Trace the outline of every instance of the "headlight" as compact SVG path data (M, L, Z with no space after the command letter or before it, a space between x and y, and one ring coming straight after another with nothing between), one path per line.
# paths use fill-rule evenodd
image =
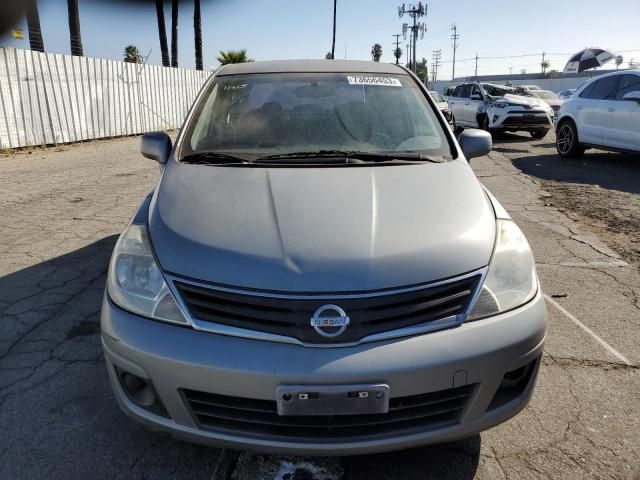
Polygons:
M528 243L522 232L514 222L509 220L497 220L497 238L494 252L482 289L467 320L474 320L493 315L513 309L531 300L537 292L538 285L534 259Z
M153 255L148 238L146 226L132 224L123 233L118 240L111 259L107 283L107 287L110 298L120 307L131 312L155 319L184 325L188 324L166 283Z

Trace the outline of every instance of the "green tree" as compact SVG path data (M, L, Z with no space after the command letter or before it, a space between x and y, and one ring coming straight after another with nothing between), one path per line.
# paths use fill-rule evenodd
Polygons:
M402 49L398 47L398 48L395 49L393 53L396 60L396 64L398 64L401 57L402 57L403 53Z
M164 10L164 0L155 0L156 12L158 28L160 47L161 52L162 64L165 68L170 66L167 37L165 21Z
M419 79L425 83L426 83L427 79L428 71L427 61L423 56L422 60L417 62L416 69L416 75Z
M142 56L139 51L137 47L133 45L128 45L124 50L124 62L130 63L134 63L138 64L142 63Z
M226 51L220 50L217 59L221 65L240 63L253 62L254 60L247 57L247 52L245 48L240 50L230 50Z
M547 60L546 60L542 62L541 61L542 74L545 75L548 68L549 68L550 64L551 63Z
M75 56L83 56L83 48L81 38L78 4L78 0L67 0L68 12L68 17L70 40L71 54Z
M383 53L381 44L376 43L372 46L371 53L372 58L375 62L379 62Z

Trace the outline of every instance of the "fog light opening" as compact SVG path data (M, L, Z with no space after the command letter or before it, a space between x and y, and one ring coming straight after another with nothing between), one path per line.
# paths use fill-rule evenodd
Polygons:
M153 413L169 418L169 416L153 385L150 380L142 378L129 372L123 370L118 367L115 367L120 384L128 399L140 407Z
M515 387L526 377L528 372L531 367L531 364L529 364L512 371L506 373L500 386L500 388L511 388Z
M137 404L143 407L147 408L153 405L155 401L155 395L149 382L146 380L124 371L121 375L121 382L129 398Z

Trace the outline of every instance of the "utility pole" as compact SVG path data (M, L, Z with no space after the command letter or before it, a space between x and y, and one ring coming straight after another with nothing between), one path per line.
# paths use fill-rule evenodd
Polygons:
M413 60L412 62L413 54L412 55L413 47L413 40L411 36L409 39L409 44L407 44L408 57L408 61L409 69L413 71Z
M509 75L511 78L512 72L513 67L511 65L509 68Z
M441 54L442 54L441 50L436 50L432 52L433 65L432 67L434 79L433 81L435 82L437 81L437 77L439 66L441 66Z
M413 41L413 47L411 51L410 61L411 69L415 74L417 65L416 56L416 46L419 32L422 40L426 31L426 23L417 21L420 18L426 16L427 12L427 5L420 2L417 4L409 4L408 7L404 4L398 7L398 14L400 19L406 14L412 18L413 24L412 26L406 23L403 24L403 35L406 40L407 30L411 30L411 37Z
M542 54L542 60L541 65L542 73L544 76L546 68L545 60L546 52L543 51Z
M399 49L400 51L399 43L400 45L399 37L402 35L400 34L394 34L393 37L395 37L395 40L394 45L395 43L394 55L396 59L396 64L399 64L399 59L401 55L397 55L398 51Z
M478 72L478 53L476 53L475 60L475 76L477 80Z
M455 80L455 68L456 56L456 52L458 45L458 41L460 36L457 32L457 27L455 23L454 23L451 28L453 32L453 34L451 35L453 51L453 62L452 81Z
M337 4L337 0L334 0L333 11L333 35L332 39L331 60L335 59L335 50L336 28L336 22Z

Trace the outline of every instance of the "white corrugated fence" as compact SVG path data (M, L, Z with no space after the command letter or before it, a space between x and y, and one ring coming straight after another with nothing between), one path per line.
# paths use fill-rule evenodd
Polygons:
M73 142L90 139L128 135L180 127L195 97L208 77L208 72L123 62L111 60L40 52L12 48L0 47L0 149Z

